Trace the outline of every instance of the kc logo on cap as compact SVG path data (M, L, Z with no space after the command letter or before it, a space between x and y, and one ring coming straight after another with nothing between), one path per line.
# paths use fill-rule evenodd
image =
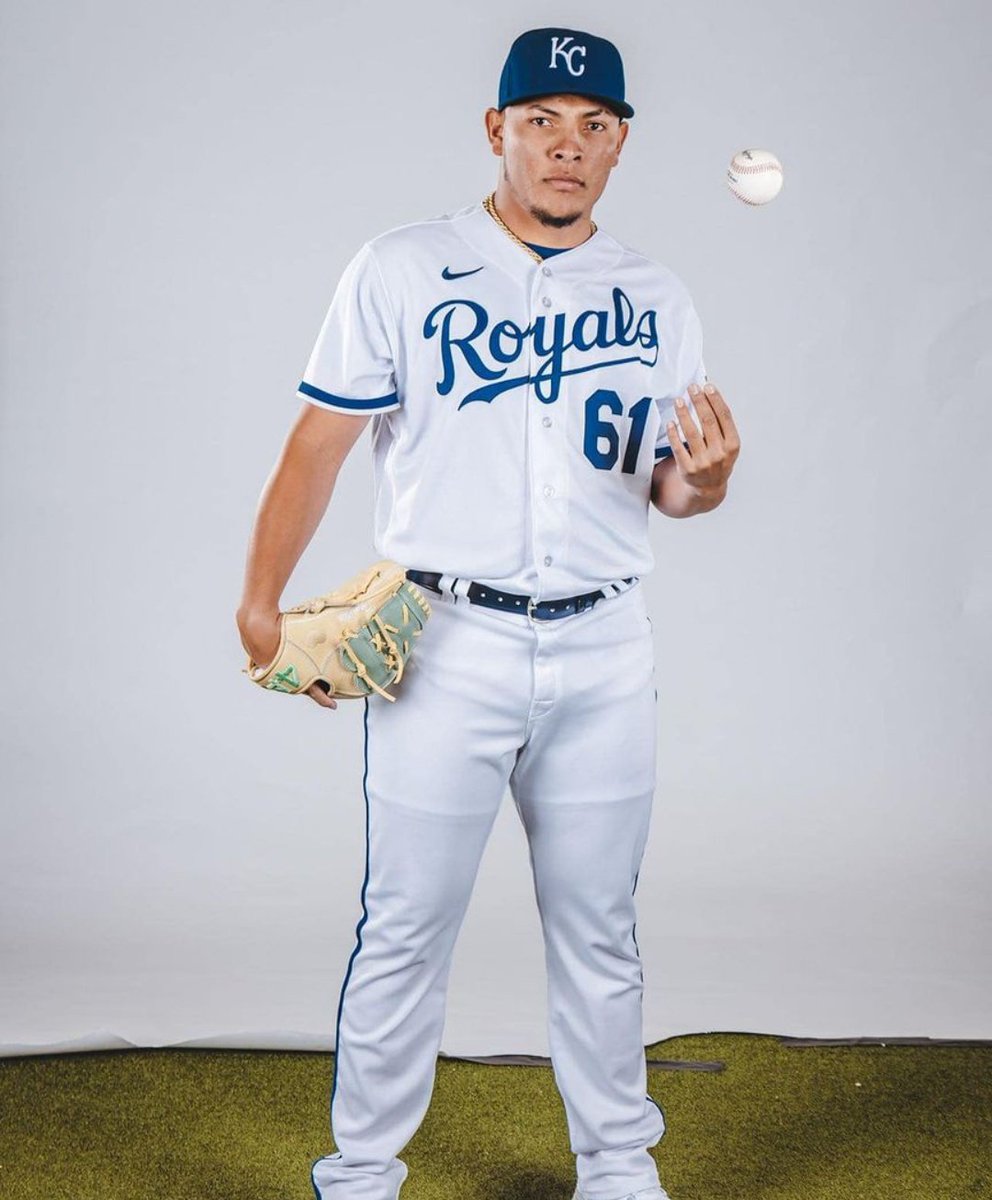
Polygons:
M584 63L577 69L573 68L572 57L577 53L585 57L587 46L576 44L566 50L565 46L575 39L570 35L564 37L552 36L551 41L551 58L549 67L554 70L557 65L556 59L560 56L565 62L570 73L576 76L581 75L585 69Z
M600 100L621 116L629 118L635 112L625 99L625 86L622 59L615 45L606 39L577 30L561 28L539 28L520 34L512 44L500 76L498 108L547 95L576 93Z

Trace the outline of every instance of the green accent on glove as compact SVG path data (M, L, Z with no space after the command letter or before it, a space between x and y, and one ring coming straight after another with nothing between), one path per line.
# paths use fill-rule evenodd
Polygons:
M285 670L276 673L270 681L264 685L267 689L290 693L296 691L301 684L294 665L290 665ZM287 682L291 687L284 686Z
M409 581L404 581L378 611L378 618L390 628L388 636L395 644L405 667L414 649L416 631L423 630L426 620L422 607L411 591ZM397 666L389 662L383 651L377 648L373 640L384 636L373 620L347 642L355 656L363 663L371 679L380 687L385 687L397 678ZM365 694L371 694L373 690L357 671L354 677L355 686ZM350 668L353 666L346 657L340 661ZM404 621L404 606L408 612Z

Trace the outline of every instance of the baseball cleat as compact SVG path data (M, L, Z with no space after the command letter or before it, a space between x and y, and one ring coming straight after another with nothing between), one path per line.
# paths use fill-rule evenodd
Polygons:
M659 1185L629 1193L621 1197L614 1198L614 1200L672 1200L664 1188ZM589 1200L581 1191L577 1185L572 1200Z

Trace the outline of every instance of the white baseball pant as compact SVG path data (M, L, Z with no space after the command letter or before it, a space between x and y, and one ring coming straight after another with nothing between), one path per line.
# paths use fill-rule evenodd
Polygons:
M360 920L339 1000L330 1119L337 1152L316 1159L310 1172L316 1200L396 1200L409 1168L397 1157L422 1122L432 1096L452 954L489 833L508 784L525 831L545 946L549 1045L556 1084L564 1104L580 1189L590 1200L608 1200L659 1184L650 1152L666 1130L662 1110L647 1094L642 1021L643 972L636 941L634 893L648 831L655 782L657 698L651 625L641 584L636 581L619 595L609 595L584 612L550 620L473 605L466 597L425 591L433 609L392 703L374 693L364 700L364 780L367 859Z

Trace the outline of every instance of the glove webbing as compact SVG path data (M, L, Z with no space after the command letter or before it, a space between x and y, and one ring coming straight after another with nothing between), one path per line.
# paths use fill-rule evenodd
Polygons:
M378 632L372 632L371 640L377 651L384 654L388 665L395 673L392 683L397 684L403 676L405 661L403 655L409 652L409 641L403 639L403 654L398 649L396 643L388 634L399 634L399 629L388 624L376 613L370 618L369 625L374 622L378 627ZM340 651L350 659L353 671L371 688L390 701L395 701L396 697L385 690L372 679L365 664L352 648L348 639L355 636L355 631L351 631L343 635ZM408 605L403 601L403 619L406 624L410 616ZM414 628L412 636L419 636L422 630Z

